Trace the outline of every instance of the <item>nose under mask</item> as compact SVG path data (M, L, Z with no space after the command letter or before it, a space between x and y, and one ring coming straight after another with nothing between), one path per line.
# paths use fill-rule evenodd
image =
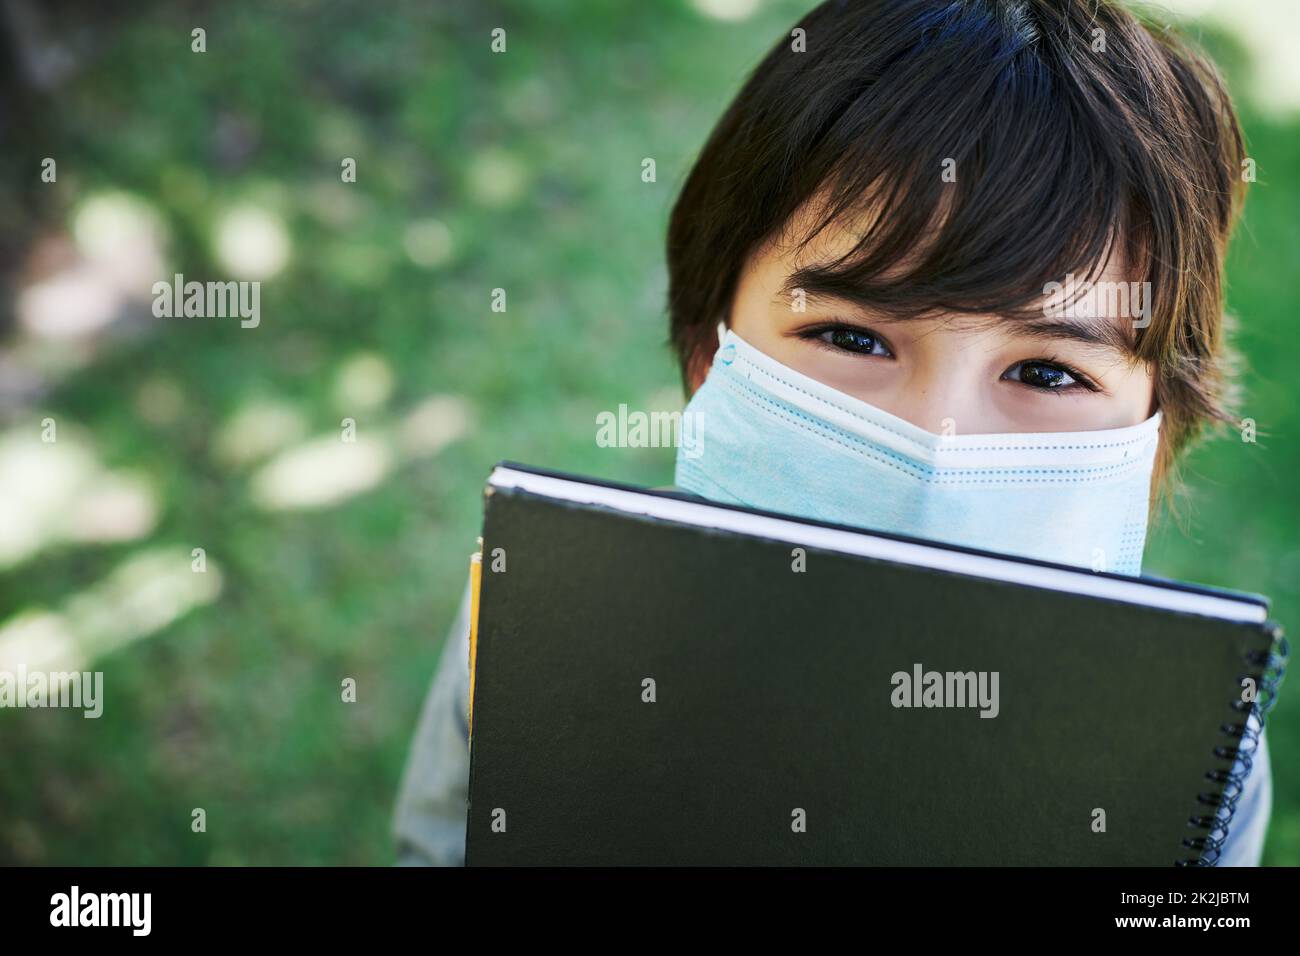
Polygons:
M692 424L677 452L676 485L708 499L813 519L1121 574L1139 575L1146 538L1150 485L1159 438L1160 412L1132 427L1085 432L937 435L782 365L728 330L715 356L710 374L686 407Z

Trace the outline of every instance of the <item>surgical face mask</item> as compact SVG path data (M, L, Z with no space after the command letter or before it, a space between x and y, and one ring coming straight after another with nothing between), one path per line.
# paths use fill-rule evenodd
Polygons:
M1150 486L1158 442L1160 413L1133 427L1087 432L936 435L780 364L728 330L706 379L685 409L696 423L693 442L678 447L676 486L712 500L808 518L1121 574L1139 575L1146 535Z

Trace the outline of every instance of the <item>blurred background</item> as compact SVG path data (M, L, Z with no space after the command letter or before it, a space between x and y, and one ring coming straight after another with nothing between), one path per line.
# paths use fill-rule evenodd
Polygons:
M812 3L781 0L466 2L132 2L0 0L0 606L0 669L103 670L104 716L87 721L78 710L0 710L0 862L31 864L384 864L392 861L391 808L418 714L461 591L480 519L481 487L492 464L504 458L651 486L671 483L673 450L597 447L594 416L606 408L679 409L684 399L667 345L663 235L670 207L698 148L750 68ZM1204 445L1187 461L1181 519L1163 519L1148 551L1148 572L1268 594L1283 625L1300 623L1300 411L1294 282L1300 239L1300 22L1292 0L1177 0L1155 15L1184 25L1221 63L1240 110L1258 175L1230 261L1230 303L1247 363L1245 413L1258 424L1254 444L1232 432ZM1300 688L1289 688L1269 722L1276 794L1265 863L1300 865ZM238 318L156 318L151 285L179 272L188 280L260 280L260 325L242 329ZM505 28L507 52L491 53L491 30ZM206 810L206 834L191 832L192 809ZM491 311L494 288L507 290L507 312ZM340 701L346 678L356 680L356 703ZM642 181L643 159L655 160L656 182ZM339 440L345 418L355 423L355 442Z

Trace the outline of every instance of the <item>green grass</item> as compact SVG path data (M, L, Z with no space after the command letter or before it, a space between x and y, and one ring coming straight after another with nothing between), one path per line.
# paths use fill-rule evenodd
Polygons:
M364 3L266 5L236 0L186 16L163 5L102 35L93 63L46 110L33 155L59 158L61 218L97 190L122 189L149 201L171 230L171 266L193 278L218 277L209 238L220 210L249 197L276 209L290 228L292 264L263 288L261 329L245 331L223 321L161 322L101 342L91 362L15 415L10 427L34 429L45 414L84 430L105 465L147 475L163 508L146 539L110 545L53 545L7 571L0 587L0 623L26 608L58 608L147 547L205 548L224 578L220 597L154 634L99 658L108 696L102 720L60 712L0 712L0 861L48 864L387 864L392 802L416 718L459 594L478 525L481 487L490 466L502 457L653 486L671 481L671 451L598 449L593 441L596 411L677 394L678 376L665 344L663 240L668 211L696 150L747 70L806 4L774 3L743 25L711 23L681 4L395 4L385 17ZM1291 298L1300 204L1300 138L1295 127L1268 125L1244 106L1260 179L1231 263L1231 299L1251 367L1247 411L1268 435L1253 445L1225 439L1200 449L1189 462L1190 530L1163 525L1149 548L1149 571L1271 594L1282 622L1300 620L1300 512L1293 477L1300 469L1293 363L1300 358ZM388 425L431 395L459 395L476 424L433 457L399 463L377 488L320 511L265 512L254 504L251 466L224 464L211 450L224 423L251 400L276 400L297 411L309 436L334 432L349 409L334 398L340 369L363 352L383 357L395 383L385 402L356 416L361 433ZM1271 728L1276 798L1266 862L1300 864L1300 704L1284 697ZM451 232L451 257L432 269L414 265L402 250L407 224L433 216ZM163 382L182 396L178 415L155 422L138 413L140 387ZM223 155L213 128L252 130L246 155ZM189 30L205 25L209 53L190 53ZM358 183L339 182L339 159L357 158ZM489 31L507 28L508 54L489 52ZM490 290L507 289L508 313L490 311ZM358 680L357 703L340 702L342 678ZM192 808L207 810L207 834L190 832ZM658 183L640 181L642 158L656 159ZM479 182L485 159L498 178Z

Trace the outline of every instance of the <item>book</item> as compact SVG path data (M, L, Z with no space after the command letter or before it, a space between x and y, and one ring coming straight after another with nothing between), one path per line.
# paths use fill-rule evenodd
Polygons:
M1127 577L812 521L502 463L486 484L478 619L475 628L466 861L468 865L1202 865L1215 863L1285 662L1286 643L1262 596L1155 579Z

